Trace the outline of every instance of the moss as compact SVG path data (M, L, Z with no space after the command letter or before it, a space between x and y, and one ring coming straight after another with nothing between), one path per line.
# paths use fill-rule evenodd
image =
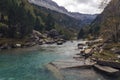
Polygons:
M117 58L117 54L112 53L109 51L103 51L102 53L98 53L94 52L93 57L101 60L114 61L118 60L119 61Z
M105 46L105 50L109 50L113 48L120 48L120 43L110 43Z

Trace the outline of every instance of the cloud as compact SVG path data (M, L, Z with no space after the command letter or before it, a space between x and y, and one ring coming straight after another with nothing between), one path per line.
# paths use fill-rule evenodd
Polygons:
M101 0L51 0L54 1L60 6L61 6L65 7L68 11L73 12L78 12L88 14L92 14L101 13L103 9L99 8L100 4L101 4Z

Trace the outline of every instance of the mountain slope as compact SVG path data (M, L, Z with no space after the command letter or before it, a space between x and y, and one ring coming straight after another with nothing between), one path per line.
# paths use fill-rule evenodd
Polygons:
M54 22L62 27L66 28L70 28L77 29L83 26L81 25L81 23L82 25L81 20L78 20L65 14L62 14L58 12L48 9L47 9L43 7L38 6L33 4L37 9L37 10L36 14L37 12L40 13L36 15L39 16L44 19L44 18L48 18L44 16L47 16L45 15L51 14L51 15L53 18Z
M78 13L69 12L63 7L57 5L56 3L51 0L29 0L29 2L42 7L48 8L48 9L56 11L67 15L74 18L82 21L82 23L88 24L92 22L96 17L97 15L84 14Z
M34 24L35 14L33 12L32 6L29 4L28 3L26 0L0 0L0 25L1 23L0 28L0 33L3 37L18 38L22 38L31 33L33 29Z
M63 35L69 39L75 34L73 34L74 32L76 33L77 28L79 28L81 24L81 21L74 18L70 17L65 14L58 13L58 12L47 9L43 7L38 7L40 6L33 5L28 2L28 0L0 0L0 38L15 38L13 39L19 38L19 39L27 37L31 34L34 29L43 33L48 33L50 30L55 29L62 35Z
M58 12L65 13L63 12L67 12L67 10L65 8L61 7L59 7L56 3L51 0L29 0L30 3L34 3L35 4L49 9L54 10Z
M91 29L90 30L93 35L95 35L97 32L97 36L98 34L102 36L103 36L103 38L107 39L105 40L112 39L114 41L118 41L120 38L120 1L118 0L112 0L104 10L103 13L99 15L91 25Z

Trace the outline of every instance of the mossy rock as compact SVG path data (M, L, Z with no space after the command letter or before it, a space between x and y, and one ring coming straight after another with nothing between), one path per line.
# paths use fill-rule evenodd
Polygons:
M114 61L118 60L119 61L117 57L117 54L112 53L109 51L104 51L101 53L94 52L93 55L93 57L101 60Z

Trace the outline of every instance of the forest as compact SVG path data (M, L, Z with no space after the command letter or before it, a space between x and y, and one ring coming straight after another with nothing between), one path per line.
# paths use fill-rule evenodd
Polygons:
M69 39L73 37L75 35L71 34L71 31L73 31L75 32L76 30L72 28L69 27L72 26L77 23L77 25L79 21L76 20L72 18L67 17L66 15L60 14L60 16L57 16L57 13L53 11L50 12L50 11L29 3L28 0L0 0L0 37L3 38L8 38L23 39L29 36L32 32L34 30L40 31L41 33L45 33L47 31L51 31L49 30L56 29L61 35L65 35L67 40L68 39ZM61 19L65 22L59 22L58 18L60 18L58 17L62 16ZM67 24L71 19L73 22L72 24L68 25Z

